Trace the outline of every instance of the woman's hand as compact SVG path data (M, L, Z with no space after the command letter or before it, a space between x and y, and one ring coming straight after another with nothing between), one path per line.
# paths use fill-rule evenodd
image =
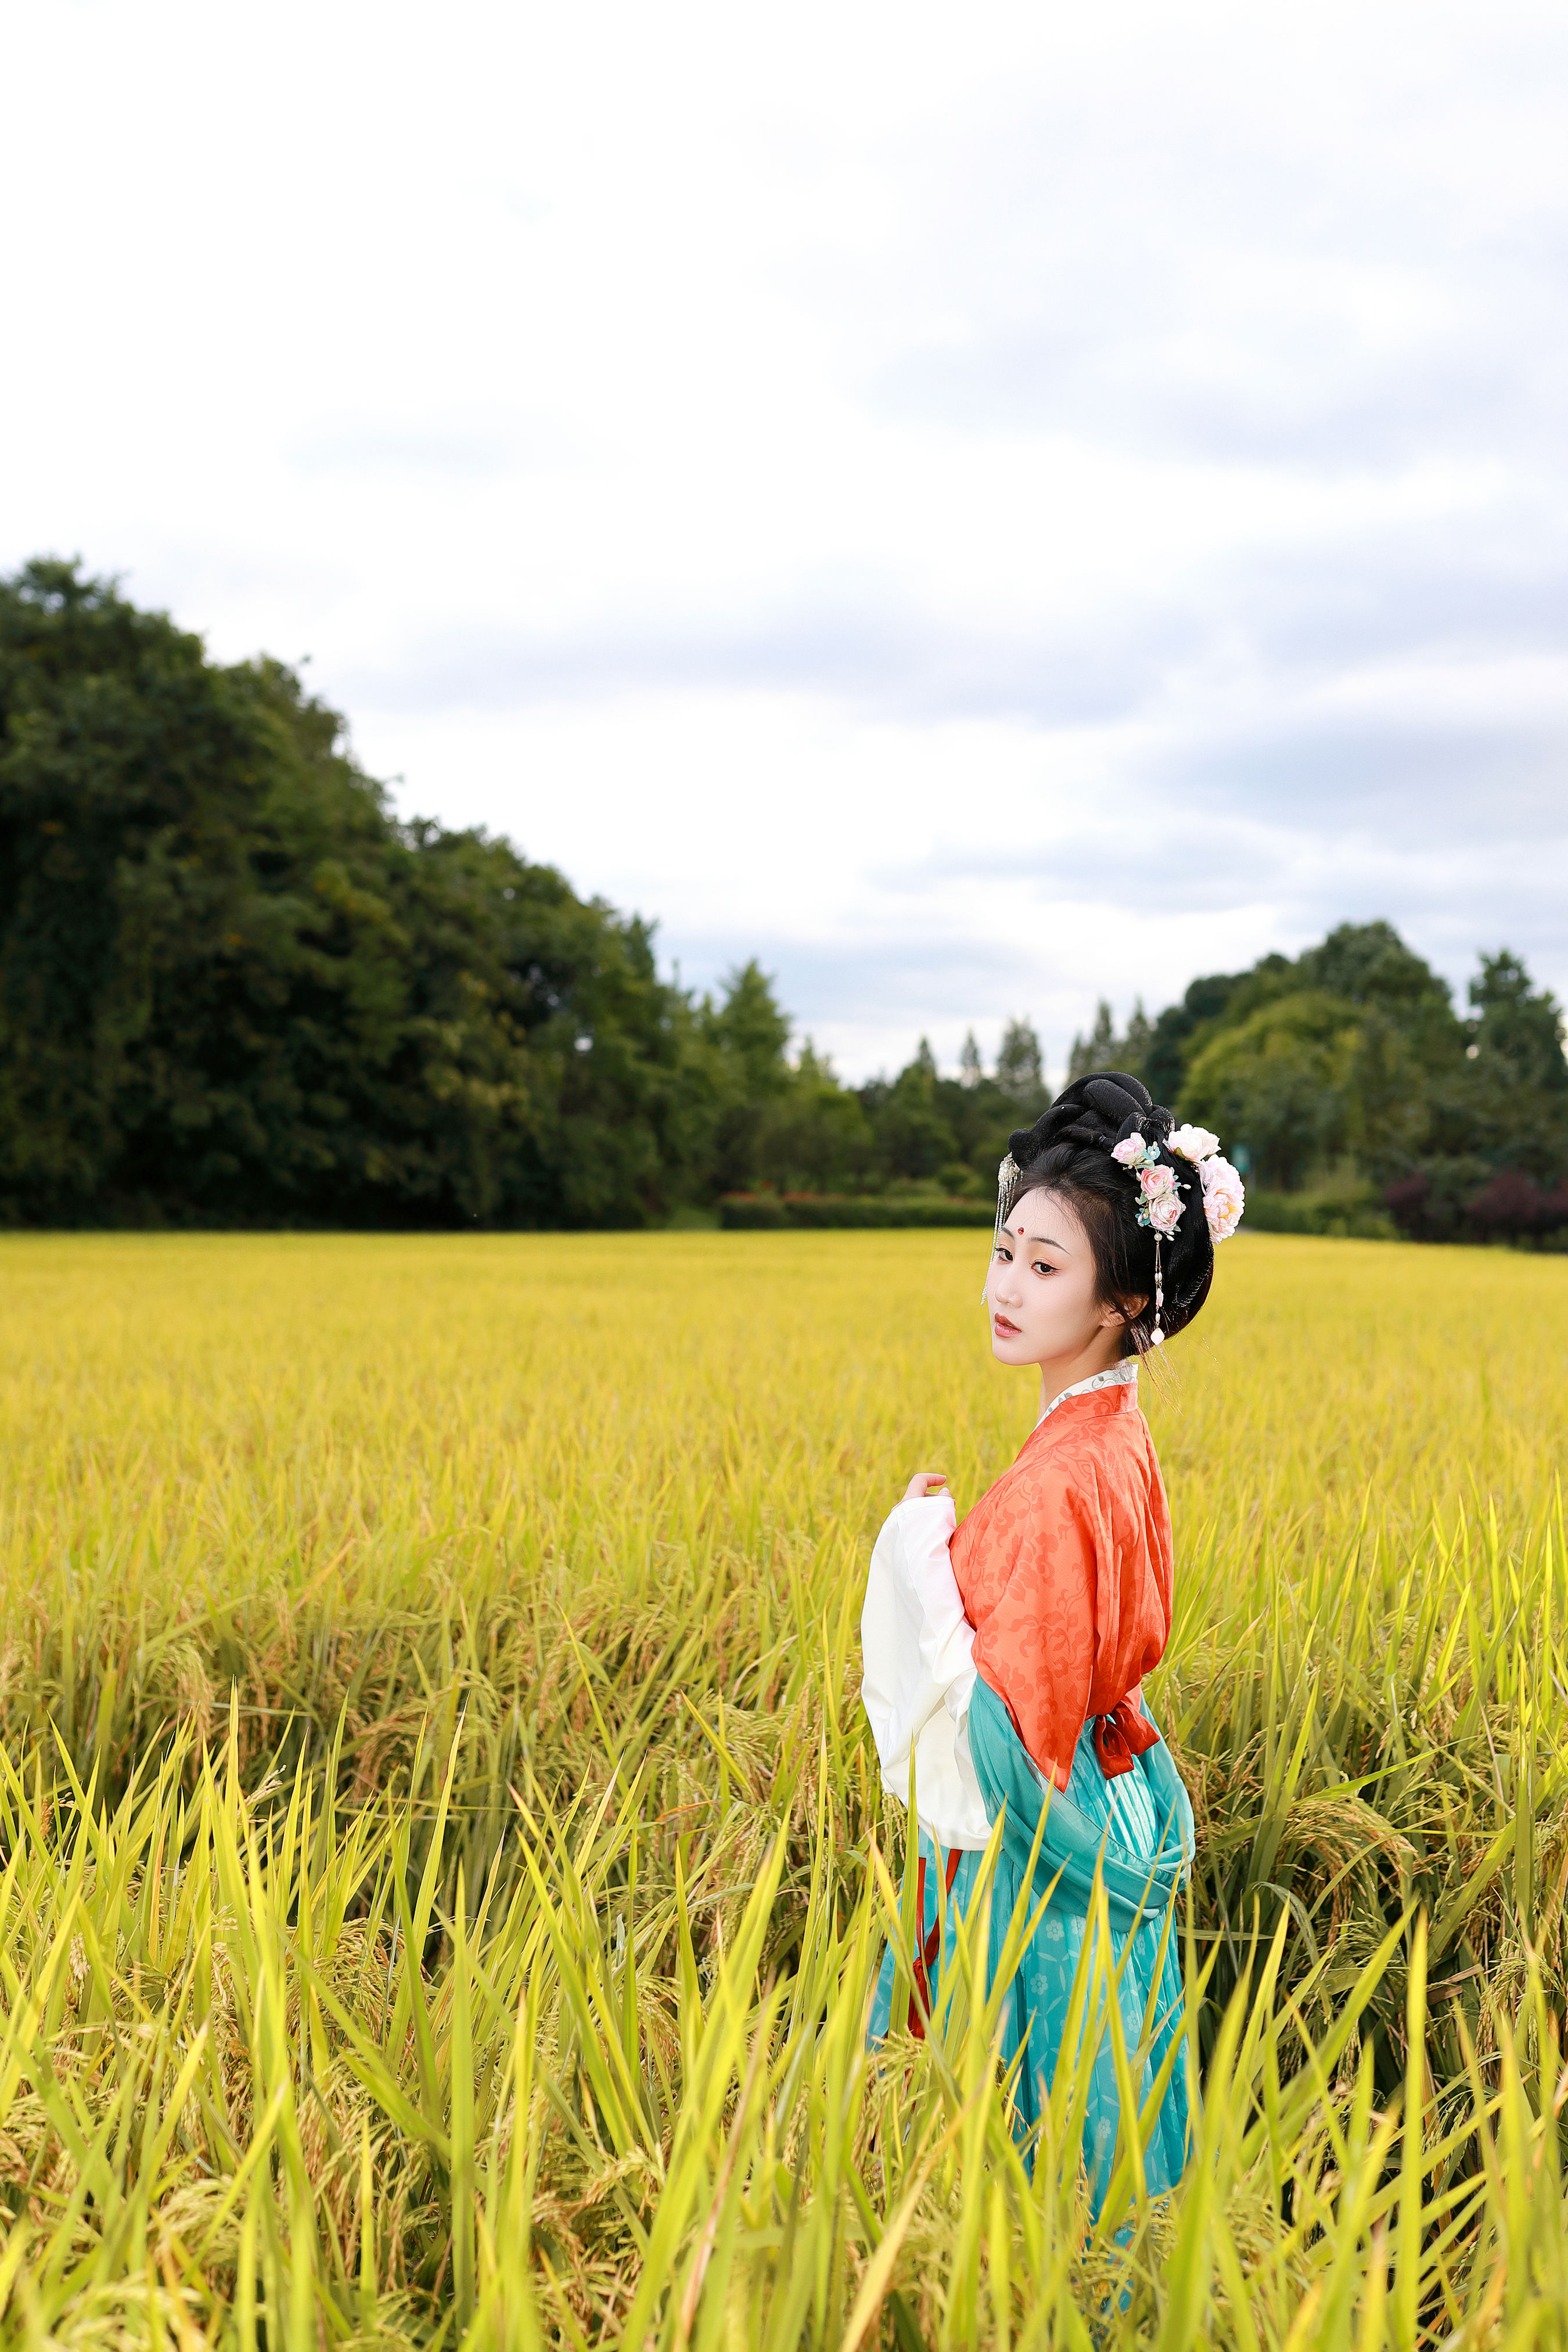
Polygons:
M939 1471L919 1471L910 1478L902 1500L924 1499L934 1490L946 1484L946 1474Z

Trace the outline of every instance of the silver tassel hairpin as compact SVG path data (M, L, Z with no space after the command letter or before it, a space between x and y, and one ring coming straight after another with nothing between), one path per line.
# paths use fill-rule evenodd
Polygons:
M1155 1310L1153 1326L1151 1336L1151 1344L1156 1346L1163 1344L1165 1337L1163 1327L1163 1289L1160 1235L1156 1232L1154 1244L1155 1262Z
M1010 1189L1020 1172L1010 1152L999 1163L997 1180L997 1197L994 1221L992 1255L993 1259L1001 1240L1005 1211L1004 1205ZM986 1301L986 1285L983 1283L982 1304Z

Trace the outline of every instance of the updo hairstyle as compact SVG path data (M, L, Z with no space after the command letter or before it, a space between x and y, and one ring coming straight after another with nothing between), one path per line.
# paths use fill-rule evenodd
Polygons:
M1026 1193L1042 1187L1069 1203L1086 1229L1096 1270L1096 1301L1123 1316L1122 1357L1142 1357L1152 1350L1155 1324L1156 1234L1137 1221L1141 1195L1136 1175L1110 1157L1111 1146L1134 1134L1158 1149L1161 1164L1173 1168L1183 1209L1177 1231L1160 1241L1163 1304L1160 1327L1167 1339L1186 1326L1200 1310L1213 1280L1214 1253L1197 1167L1167 1147L1175 1122L1170 1110L1155 1104L1141 1081L1126 1073L1100 1072L1071 1083L1031 1128L1014 1131L1008 1147L1017 1172L1005 1187L998 1221L1005 1223Z

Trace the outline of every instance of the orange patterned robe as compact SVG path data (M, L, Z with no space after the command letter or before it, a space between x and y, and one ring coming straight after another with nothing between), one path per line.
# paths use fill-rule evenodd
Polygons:
M1126 1771L1158 1736L1140 1711L1141 1680L1163 1655L1172 1622L1173 1546L1168 1505L1151 1433L1131 1383L1065 1396L1027 1438L1014 1463L959 1525L950 1548L952 1568L969 1622L976 1628L973 1664L1005 1705L1023 1744L1040 1769L1065 1791L1084 1723L1096 1717L1096 1751L1107 1775Z

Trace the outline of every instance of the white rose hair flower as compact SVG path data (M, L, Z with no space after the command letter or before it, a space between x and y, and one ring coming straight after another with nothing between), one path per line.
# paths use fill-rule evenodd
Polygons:
M1200 1163L1219 1151L1219 1139L1215 1134L1202 1128L1188 1124L1184 1124L1173 1130L1168 1139L1169 1150L1196 1163Z

